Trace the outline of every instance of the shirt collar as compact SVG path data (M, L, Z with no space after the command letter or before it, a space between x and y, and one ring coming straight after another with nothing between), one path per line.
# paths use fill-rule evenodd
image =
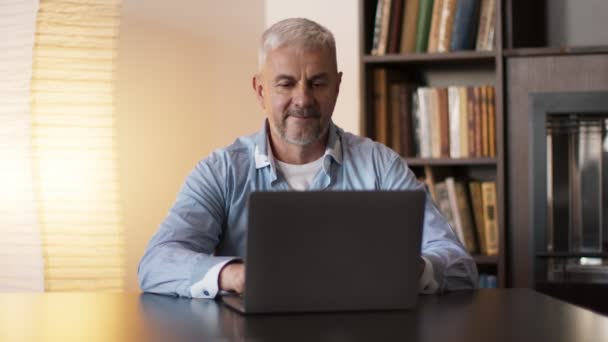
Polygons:
M272 151L269 145L268 128L268 120L266 119L261 130L254 136L255 147L254 150L254 157L256 170L268 166L272 166L274 169L274 156L272 155ZM328 142L325 150L324 157L329 156L334 159L337 163L341 165L343 156L340 136L343 131L331 121L330 121Z

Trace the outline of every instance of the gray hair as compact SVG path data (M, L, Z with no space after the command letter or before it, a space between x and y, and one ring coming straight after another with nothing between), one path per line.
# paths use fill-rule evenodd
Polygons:
M303 18L288 18L280 21L274 24L263 33L259 50L258 57L259 68L261 69L265 62L268 51L285 46L293 46L298 48L307 49L327 48L331 50L335 57L336 47L335 40L333 34L325 27L311 20Z

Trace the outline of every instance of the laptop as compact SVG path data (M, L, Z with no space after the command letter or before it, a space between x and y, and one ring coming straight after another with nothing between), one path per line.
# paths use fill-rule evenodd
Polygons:
M418 294L419 260L425 201L425 193L421 191L355 191L351 192L255 192L250 194L248 205L249 220L247 238L245 288L243 296L231 295L222 296L222 302L241 313L302 312L407 309L415 307Z

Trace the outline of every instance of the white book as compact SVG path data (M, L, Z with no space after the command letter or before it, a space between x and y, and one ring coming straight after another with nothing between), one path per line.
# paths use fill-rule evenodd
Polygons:
M450 158L461 158L460 133L460 115L461 117L460 108L460 96L459 87L454 86L450 86L448 89L448 108L449 112L450 152Z
M430 99L429 95L430 89L427 87L421 87L417 89L419 104L419 114L420 136L420 158L431 158L431 126Z

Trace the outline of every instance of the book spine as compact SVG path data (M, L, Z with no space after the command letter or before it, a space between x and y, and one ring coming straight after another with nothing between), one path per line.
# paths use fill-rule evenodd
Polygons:
M452 32L452 37L450 46L450 50L454 51L461 50L469 50L474 49L474 37L477 28L479 4L479 0L458 0L455 15Z
M467 87L458 87L459 91L460 117L459 129L460 145L460 155L463 159L469 156L468 136L468 114L467 91Z
M481 188L481 183L474 181L469 183L469 188L473 212L473 216L475 224L475 229L477 233L477 240L478 238L480 252L485 255L489 254L487 253L487 242L485 236L485 228L484 211Z
M412 96L411 100L412 106L412 116L413 138L413 154L418 157L421 157L421 147L420 124L420 101L418 93L415 89L412 92Z
M402 110L400 102L400 92L401 84L397 83L391 83L390 86L390 118L389 125L390 134L390 146L398 155L403 155L402 146L402 139L403 133L401 129L401 112Z
M449 50L451 39L456 6L456 0L443 0L443 4L441 12L439 27L437 47L437 52L448 52Z
M441 158L441 118L439 100L439 94L437 88L429 88L429 99L430 97L429 105L431 117L430 123L431 131L431 158Z
M411 87L405 84L402 84L399 90L399 103L401 108L400 111L401 116L400 121L401 125L400 129L401 133L401 144L402 142L401 150L403 156L414 156L414 137L413 116L412 109L413 111Z
M483 85L480 89L481 101L480 99L481 105L481 131L482 153L482 157L489 157L489 145L488 140L489 142L488 129L488 118L489 114L488 109L488 98L487 91L488 87Z
M495 0L489 0L489 10L488 21L487 26L488 26L487 30L487 34L485 38L485 42L484 46L485 50L490 51L494 49L495 35L496 11L496 4Z
M432 154L431 143L431 124L430 120L431 116L430 99L430 88L422 87L417 89L419 105L420 140L420 157L425 158L430 158Z
M452 177L447 177L445 180L445 185L448 198L448 202L450 214L452 217L452 226L458 237L463 246L468 250L471 248L467 245L467 241L465 233L463 229L459 211L458 210L458 203L456 194L454 178Z
M437 204L440 211L445 218L447 222L450 226L452 230L460 240L461 242L464 241L464 236L461 236L460 232L456 229L451 207L449 197L447 186L445 182L440 182L435 184L435 189L437 200Z
M494 182L482 182L481 187L482 196L484 211L485 235L488 255L498 255L498 229L497 220L496 197L496 187Z
M450 158L458 158L462 157L461 154L460 137L461 133L460 128L460 121L461 114L460 110L461 108L460 104L459 87L453 86L448 87L449 117L449 123L450 151Z
M381 30L382 17L384 0L378 0L374 24L372 43L371 55L378 55L378 49Z
M474 132L475 136L475 157L482 157L482 137L481 132L482 128L481 115L482 117L481 108L481 87L474 87L474 92L475 96L474 100L475 124Z
M440 157L445 158L449 158L450 154L450 140L449 121L448 88L437 88L437 94L439 110L439 123L440 153Z
M489 119L488 123L489 129L489 149L490 157L496 157L496 124L495 101L495 87L489 87L488 91L489 91L488 95L489 101L488 105L489 113Z
M392 0L384 0L382 8L381 28L378 46L377 54L381 56L386 54L387 50L389 32L390 16L390 12L392 4Z
M416 36L415 51L419 53L427 52L428 48L428 43L431 23L432 21L432 13L434 5L434 0L420 0L417 24L416 27Z
M404 4L403 1L405 0L392 0L392 6L390 14L389 35L389 41L388 45L387 52L391 54L398 53L399 51L399 44L401 39L402 23L402 16Z
M469 154L468 152L469 157L476 157L475 142L475 104L474 87L467 87L467 97L468 111L467 109L468 117L468 138Z
M454 186L456 194L459 215L464 236L467 248L470 253L478 253L478 245L476 240L476 236L471 212L471 206L468 204L470 203L464 183L460 182L455 182Z
M374 69L374 89L375 125L375 140L386 145L388 144L388 138L387 134L388 126L388 117L387 80L386 69Z
M488 26L490 18L489 19L490 13L490 0L481 0L479 20L478 30L477 31L475 49L479 51L486 50L485 44L487 39L489 26Z
M441 18L441 14L444 0L435 0L433 7L431 25L428 42L428 46L427 50L429 53L433 53L437 52L438 43L439 35L439 27Z
M415 47L417 31L417 24L419 12L420 0L406 0L404 8L403 20L402 27L403 27L401 41L400 52L403 54L407 54L415 52Z

